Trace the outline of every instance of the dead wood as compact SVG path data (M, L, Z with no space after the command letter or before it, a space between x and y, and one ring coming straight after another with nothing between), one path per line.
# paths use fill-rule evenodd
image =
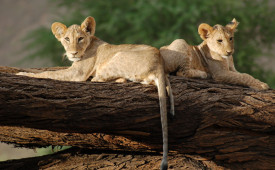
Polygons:
M22 70L16 68L0 67L0 124L1 128L0 141L32 146L59 145L66 145L90 148L137 151L150 151L161 150L162 142L157 90L154 86L131 83L120 84L116 83L64 82L46 79L37 79L11 74ZM179 153L198 154L209 160L213 160L229 167L234 167L254 169L275 169L275 90L269 90L260 92L247 88L216 83L210 80L199 80L176 77L170 78L175 99L176 117L169 121L169 150ZM28 71L37 71L33 69Z
M125 169L132 170L142 169L145 170L150 169L155 170L159 169L159 165L161 161L162 155L144 153L134 152L118 152L106 151L104 152L96 150L92 150L75 148L72 148L67 150L57 153L53 155L41 156L43 157L28 158L17 160L13 160L2 162L0 162L0 169L26 169L30 170L35 169L80 169L78 170L87 169L99 169L110 170L108 169L117 170ZM169 169L216 169L223 170L224 168L216 164L212 161L205 160L204 158L198 156L178 154L176 155L174 154L169 156Z

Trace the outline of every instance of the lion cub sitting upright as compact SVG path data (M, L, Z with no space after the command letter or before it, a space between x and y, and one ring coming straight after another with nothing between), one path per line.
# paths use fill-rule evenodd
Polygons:
M160 50L161 55L164 59L165 63L165 69L167 73L176 72L177 76L204 78L211 77L215 80L219 82L241 85L250 87L257 90L264 90L269 88L267 84L260 81L245 73L241 73L237 72L234 66L233 60L234 46L234 33L239 23L234 18L230 23L225 26L217 25L212 27L204 23L199 26L198 32L203 41L200 45L196 46L191 46L186 43L184 39L178 39L174 41L168 46L161 47Z
M121 82L127 80L138 82L145 84L155 84L158 89L162 127L163 139L163 158L161 166L161 169L167 169L168 139L167 109L166 106L166 86L171 104L171 114L174 114L174 106L172 93L170 83L164 71L164 66L162 57L160 57L159 50L153 47L145 45L131 45L127 44L121 45L111 45L101 40L94 36L96 23L93 17L87 17L81 25L73 25L67 28L63 23L53 23L52 27L52 31L56 38L60 41L66 50L66 54L69 60L73 61L72 66L67 69L55 71L46 71L38 74L22 72L16 75L24 75L39 78L47 78L68 81L85 81L92 75L92 81L100 81L98 82L117 80Z

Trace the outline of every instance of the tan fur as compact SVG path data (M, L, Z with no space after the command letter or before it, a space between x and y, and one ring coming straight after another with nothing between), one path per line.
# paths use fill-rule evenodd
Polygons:
M54 23L52 26L52 31L56 37L61 42L64 47L69 60L73 61L72 66L65 70L53 71L48 71L36 74L22 72L17 75L24 75L39 78L47 78L59 80L74 81L85 81L92 75L92 81L102 82L115 80L118 82L124 82L128 80L145 84L155 84L158 89L163 136L163 159L161 169L167 169L168 139L168 133L166 99L166 87L171 103L171 112L174 116L174 105L173 96L168 78L164 71L163 60L159 53L159 50L153 47L145 45L131 45L127 44L123 45L111 45L99 39L94 36L95 28L95 22L93 17L87 17L81 25L82 26L73 25L68 28L63 24L59 23Z
M246 86L250 87L257 90L264 90L269 88L267 84L260 81L245 73L240 73L235 69L232 55L234 52L234 33L239 23L234 18L230 23L225 26L217 25L213 27L209 25L204 23L199 26L198 32L203 40L201 44L197 46L193 46L189 45L182 39L178 39L174 41L168 46L161 47L160 50L161 55L164 59L165 63L165 71L168 73L175 72L179 76L183 76L193 78L204 78L211 77L218 82L234 84Z

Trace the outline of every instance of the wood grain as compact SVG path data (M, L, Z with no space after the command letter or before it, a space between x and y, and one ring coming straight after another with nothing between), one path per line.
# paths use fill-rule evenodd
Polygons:
M161 137L161 129L157 91L156 86L136 84L131 82L122 84L110 82L103 83L81 82L65 82L46 79L36 79L12 74L22 70L15 68L0 67L0 141L30 146L63 145L76 146L86 148L92 148L135 151L161 151L162 142ZM194 154L198 155L230 167L254 169L256 168L275 169L275 90L257 91L247 88L216 83L211 80L197 80L171 76L170 79L175 99L176 116L169 120L169 148L171 152ZM36 71L32 69L26 71Z

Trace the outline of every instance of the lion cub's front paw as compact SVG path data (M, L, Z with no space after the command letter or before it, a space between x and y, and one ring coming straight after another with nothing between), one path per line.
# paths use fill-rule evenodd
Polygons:
M16 75L21 75L26 76L33 77L34 73L22 72L18 72L20 73L16 73Z
M256 85L250 87L254 89L257 90L265 90L269 89L269 86L265 83L262 82Z
M265 83L261 83L261 86L263 90L269 89L271 87L267 86L269 85Z
M201 72L200 75L201 73L200 78L205 79L209 76L208 75L206 72Z
M124 78L118 78L120 79L116 79L115 82L120 83L126 83L128 81Z

